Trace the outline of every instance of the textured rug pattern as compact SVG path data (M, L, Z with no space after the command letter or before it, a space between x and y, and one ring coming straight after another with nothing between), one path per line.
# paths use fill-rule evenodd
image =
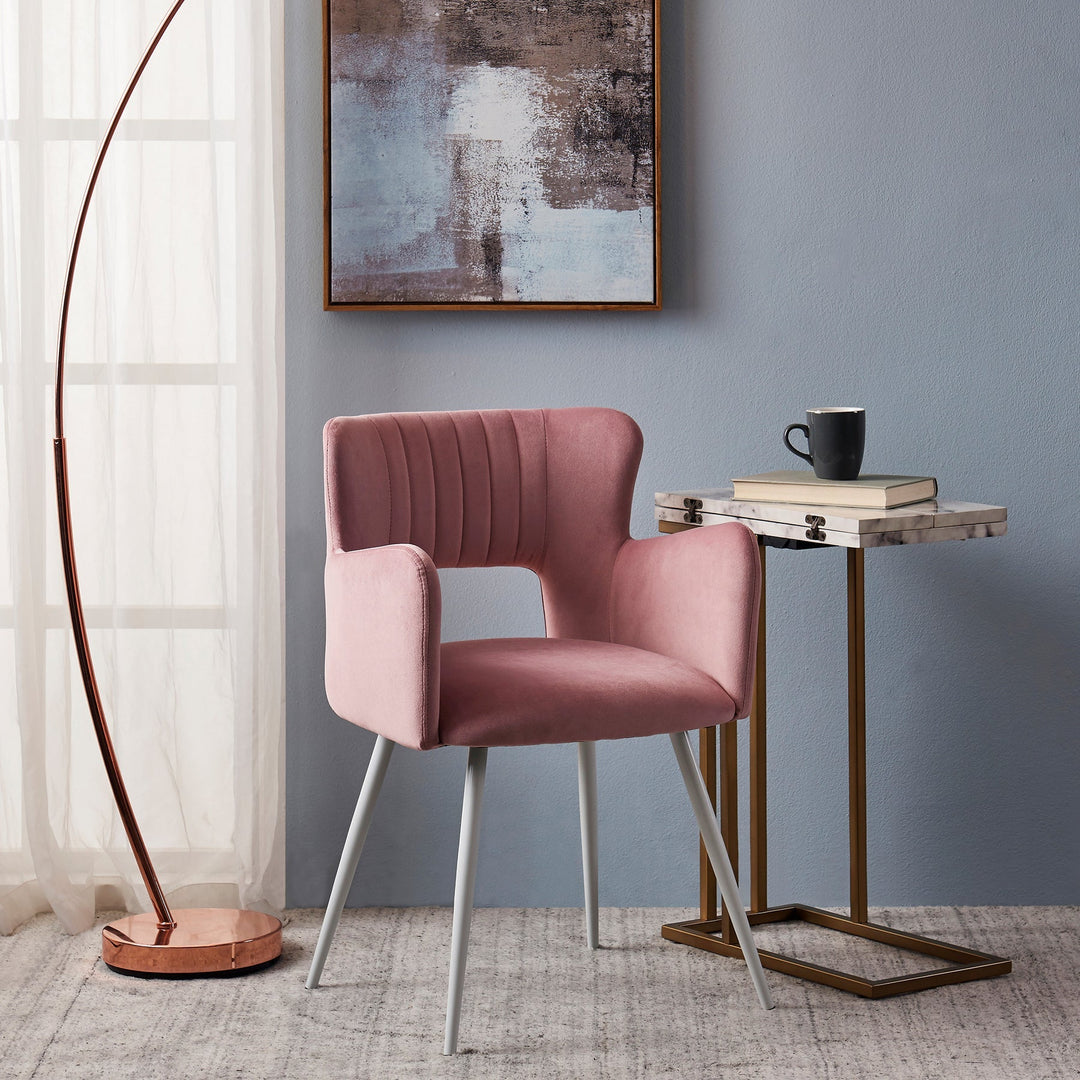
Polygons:
M783 1080L1047 1080L1080 1076L1080 908L925 908L872 911L872 920L1007 956L1015 963L1011 976L872 1001L769 972L778 1008L767 1014L759 1008L742 964L662 941L659 924L694 913L635 909L601 911L601 951L586 951L580 911L479 909L474 920L458 1057L441 1057L451 913L446 909L364 909L345 912L318 991L303 988L322 912L290 911L282 960L252 977L209 980L143 980L115 975L99 960L100 929L68 938L51 917L39 916L0 942L0 1078L4 1080L156 1078L299 1078L586 1080L637 1078ZM878 977L926 967L925 962L844 936L786 924L759 930L761 945Z

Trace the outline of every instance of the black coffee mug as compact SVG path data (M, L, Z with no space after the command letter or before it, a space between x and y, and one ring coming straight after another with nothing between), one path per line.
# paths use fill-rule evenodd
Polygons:
M865 409L857 407L831 407L807 410L807 424L789 424L784 432L783 441L790 451L811 464L817 477L829 480L853 480L858 478L863 458L865 438ZM790 432L799 429L807 436L809 453L805 453L795 448L790 441Z

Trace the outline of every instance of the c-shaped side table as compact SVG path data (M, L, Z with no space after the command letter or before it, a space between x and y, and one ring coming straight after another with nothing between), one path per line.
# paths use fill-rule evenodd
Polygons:
M871 979L766 950L759 950L764 967L871 998L877 998L1005 974L1013 969L1010 960L869 922L867 903L865 712L864 556L865 548L1003 535L1007 529L1005 507L935 500L890 510L867 510L733 500L730 489L656 493L656 514L661 532L675 532L728 521L740 521L758 535L762 580L753 702L751 715L749 784L751 925L798 920L929 956L947 963L924 971L883 979ZM766 760L765 557L767 546L788 548L845 547L847 551L850 914L846 916L801 904L769 907L767 901ZM718 918L716 885L708 859L701 851L700 919L664 925L663 938L728 956L742 957L729 917L722 907ZM738 839L737 741L735 724L724 724L720 736L720 828L737 873ZM715 809L717 790L717 728L700 731L700 765Z

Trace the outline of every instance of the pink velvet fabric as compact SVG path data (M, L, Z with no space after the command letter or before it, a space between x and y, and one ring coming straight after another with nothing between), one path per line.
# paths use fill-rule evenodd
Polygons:
M758 585L756 546L748 531L736 524L638 542L629 539L630 508L643 439L633 419L608 408L396 414L335 418L324 428L327 538L326 590L327 612L326 686L331 705L341 716L402 744L423 749L483 732L484 745L498 745L497 716L479 702L480 670L489 684L489 696L509 708L501 741L536 742L626 737L722 722L748 709ZM547 638L528 646L446 646L440 655L440 597L437 567L515 565L533 569L540 578ZM557 718L532 690L542 673L552 678L551 695L566 714L578 700L580 717ZM621 726L586 683L595 678L630 717ZM689 698L677 698L676 684L686 668L695 674ZM642 671L634 677L625 652L614 645L630 646ZM464 716L464 700L475 706L474 728ZM532 710L533 735L521 710ZM566 734L601 729L604 736ZM499 674L499 659L516 665ZM551 639L572 639L555 651ZM555 679L558 657L567 669ZM636 712L627 697L642 699ZM615 685L637 688L620 695Z
M443 645L439 729L444 744L467 746L528 745L638 737L723 723L734 717L735 705L721 686L705 673L675 659L623 645L577 639L519 638L452 642Z
M641 540L630 540L621 547L615 563L612 592L612 640L677 658L711 676L728 692L735 704L735 719L747 716L751 705L760 589L760 561L756 538L740 523L727 523Z
M325 683L329 704L339 716L402 744L422 750L439 745L438 723L441 599L438 576L430 557L417 546L403 544L329 554L324 571L327 628L325 658Z

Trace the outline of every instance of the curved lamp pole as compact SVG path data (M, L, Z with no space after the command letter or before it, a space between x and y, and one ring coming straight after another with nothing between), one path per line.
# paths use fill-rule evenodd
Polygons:
M97 152L80 208L69 256L60 315L55 376L55 422L54 453L60 538L67 596L76 649L90 713L110 786L132 851L155 911L118 920L103 929L102 957L111 968L133 974L151 975L216 974L260 967L279 957L281 949L281 921L260 912L228 909L191 909L171 911L149 856L120 771L101 702L89 645L75 560L64 426L64 383L68 317L75 271L88 212L102 167L124 111L150 59L185 0L175 0L146 49L117 106Z

